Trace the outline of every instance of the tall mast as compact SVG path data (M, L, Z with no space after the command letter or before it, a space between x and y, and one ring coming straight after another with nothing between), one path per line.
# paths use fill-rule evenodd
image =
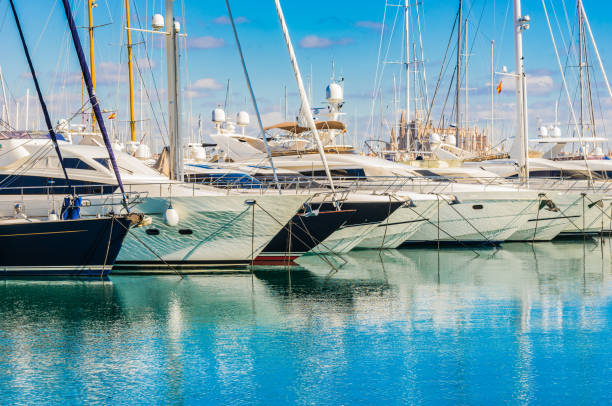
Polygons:
M168 113L170 148L170 178L177 181L184 181L183 172L183 163L181 129L179 122L180 115L179 96L179 77L177 53L177 33L175 27L175 21L173 13L174 0L165 0L165 20L166 42L167 85L168 91Z
M517 134L520 148L519 163L519 177L522 183L528 182L529 173L528 152L528 125L526 85L524 67L524 60L522 48L522 31L529 28L529 17L521 15L521 0L513 0L514 5L513 9L514 27L516 78L517 83L516 90L517 120L518 129Z
M494 127L494 39L491 42L491 63L490 82L491 86L490 91L490 98L491 124L489 136L490 140L488 141L492 142Z
M24 128L27 132L29 129L29 108L30 100L29 102L30 95L30 91L28 87L26 90L25 113L25 126Z
M1 65L0 68L0 84L2 89L3 101L3 108L1 116L3 121L7 124L10 120L10 117L8 108L8 101L7 97L6 92L4 77L3 75Z
M459 146L460 129L461 125L460 114L460 101L461 79L461 61L462 19L462 0L459 0L458 21L457 48L456 77L456 101L455 105L456 115L456 138L455 142L456 146Z
M96 90L95 58L94 45L94 37L93 14L93 8L98 6L97 5L94 0L88 0L88 27L90 46L90 63L91 77L93 88L94 94ZM95 114L92 113L92 130L95 131L95 123L96 119Z
M583 68L584 64L583 43L583 26L582 15L580 12L578 18L579 28L578 38L579 52L579 92L580 114L580 128L581 136L584 137L584 75ZM584 150L583 153L587 153Z
M130 21L129 0L125 0L126 23L127 39L128 72L129 74L129 96L130 118L130 129L131 141L133 142L136 140L135 135L135 124L134 101L134 88L133 77L132 54L132 45L131 38Z
M335 197L335 192L333 182L325 154L325 152L315 124L309 102L304 85L288 30L279 0L275 0L276 9L281 25L284 37L289 53L292 66L300 94L302 105L302 113L305 117L315 139L322 162L324 166L327 177L329 181L332 192Z
M409 24L409 13L408 6L409 8L408 0L404 0L404 18L405 22L404 26L405 30L405 67L406 85L405 104L406 108L407 136L410 137L409 126L410 128L410 72L409 68L410 60L410 47ZM409 140L408 149L412 148L412 140Z
M464 36L465 40L464 59L464 70L465 82L464 86L465 102L464 101L465 108L464 127L467 131L469 128L469 118L468 113L469 115L468 86L468 26L468 20L466 17L465 22L465 32ZM463 142L465 148L469 142L469 138Z

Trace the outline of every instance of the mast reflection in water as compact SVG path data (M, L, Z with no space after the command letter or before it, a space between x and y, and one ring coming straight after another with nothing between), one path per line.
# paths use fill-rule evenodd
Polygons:
M316 404L387 403L490 403L510 400L546 403L603 403L612 400L607 383L612 382L610 332L612 283L610 245L591 241L580 243L507 244L500 250L446 249L439 253L434 250L358 251L335 260L336 271L318 257L301 257L299 266L288 269L256 268L254 275L191 276L182 281L175 277L115 276L106 281L9 279L0 281L0 397L2 404L52 402L155 403L312 403Z

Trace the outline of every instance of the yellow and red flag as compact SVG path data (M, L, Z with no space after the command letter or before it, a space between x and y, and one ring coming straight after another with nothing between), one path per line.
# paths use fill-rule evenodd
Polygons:
M108 119L112 119L111 120L116 118L116 113L114 112L112 113L108 116Z
M496 89L498 94L500 94L502 91L502 81L500 81L500 82Z

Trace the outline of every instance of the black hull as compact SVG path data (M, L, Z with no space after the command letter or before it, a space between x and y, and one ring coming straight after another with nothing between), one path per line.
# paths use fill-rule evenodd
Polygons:
M0 275L89 276L107 276L119 252L130 225L130 221L124 217L102 218L60 221L26 222L0 225Z
M269 263L291 261L312 249L338 229L350 221L352 217L357 214L355 210L334 210L331 205L325 209L321 208L317 215L304 216L302 212L295 215L285 227L273 238L256 259L256 263Z
M356 212L343 227L357 226L371 224L378 224L382 222L405 203L394 200L387 202L354 202L348 201L341 204L341 209L346 210L356 210ZM332 203L325 203L324 207L327 205L332 206Z

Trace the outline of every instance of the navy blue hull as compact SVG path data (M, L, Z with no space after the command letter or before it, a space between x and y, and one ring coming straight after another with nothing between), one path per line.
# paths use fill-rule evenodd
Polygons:
M119 252L130 225L130 221L123 217L78 220L0 224L0 275L91 276L104 276L108 274Z
M290 261L307 252L316 246L349 221L356 214L356 210L335 210L319 210L318 214L305 216L303 211L295 215L290 221L268 244L256 260L257 263L268 262Z

